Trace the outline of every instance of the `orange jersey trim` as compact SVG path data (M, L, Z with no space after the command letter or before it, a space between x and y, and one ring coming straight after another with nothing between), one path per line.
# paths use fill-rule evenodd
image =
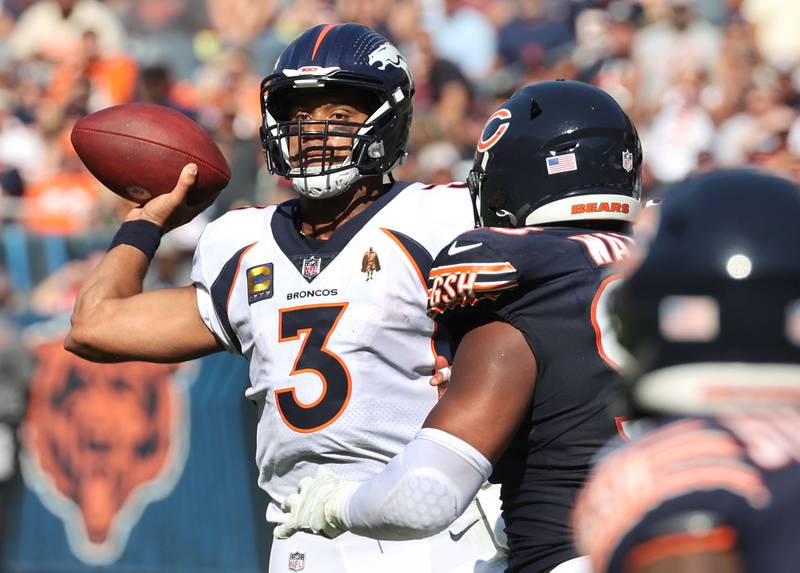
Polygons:
M515 267L509 263L493 263L491 264L473 264L451 265L439 267L431 270L430 275L432 277L456 273L464 273L473 272L478 274L494 272L492 273L512 272L517 271Z
M597 318L597 307L600 299L605 290L611 283L621 279L621 275L616 274L609 276L602 281L597 290L591 304L590 313L591 323L595 332L595 339L597 352L606 363L617 371L621 370L620 365L615 361L609 357L604 348L602 338L602 331Z
M421 270L411 255L399 239L389 230L385 228L381 228L381 231L385 233L400 249L409 261L417 276L426 294L428 290L427 286L427 282Z
M473 291L478 292L484 291L505 290L516 286L519 284L515 279L510 281L506 281L486 284L476 283L473 287Z
M226 301L226 310L229 309L230 302L239 273L241 269L241 263L243 258L245 254L257 244L257 242L255 242L250 245L241 253L237 262L236 272L231 283Z
M705 532L691 533L678 533L666 535L643 543L633 548L626 559L625 570L638 570L667 558L684 556L696 553L711 552L721 552L733 549L736 545L737 535L734 529L729 526L721 526Z

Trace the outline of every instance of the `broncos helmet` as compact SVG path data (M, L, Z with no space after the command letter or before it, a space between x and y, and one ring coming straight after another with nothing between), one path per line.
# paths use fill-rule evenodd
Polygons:
M521 88L488 119L478 143L473 166L467 181L475 201L480 203L480 223L485 226L516 227L554 223L570 224L577 221L608 220L632 221L638 206L641 188L642 151L638 135L632 122L612 97L591 85L574 81L557 80L531 84Z
M777 406L800 407L800 208L800 190L789 181L752 170L720 170L692 178L665 192L652 239L645 246L646 252L611 298L611 309L616 318L617 339L630 354L633 362L627 370L632 407L640 412L700 415Z
M289 178L297 192L311 198L328 198L342 193L362 176L387 174L404 158L411 122L414 84L405 59L387 39L365 26L353 23L318 25L306 31L286 48L276 64L275 71L261 82L261 104L262 114L261 139L269 172ZM362 123L332 120L293 120L287 113L292 96L307 90L334 90L338 89L360 90L371 102L371 115ZM347 137L352 140L352 150L346 159L336 164L322 163L321 167L307 167L302 164L292 165L289 149L289 139L297 137L302 158L303 140L322 140L322 158L328 157L327 136Z

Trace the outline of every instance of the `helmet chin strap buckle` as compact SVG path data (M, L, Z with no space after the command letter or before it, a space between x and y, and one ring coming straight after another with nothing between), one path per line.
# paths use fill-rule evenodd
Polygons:
M499 210L494 212L498 218L507 217L512 226L515 227L517 226L518 220L516 216L512 213L506 210Z
M385 152L384 145L382 140L378 140L370 144L367 149L367 153L370 158L374 159L378 159L384 156Z

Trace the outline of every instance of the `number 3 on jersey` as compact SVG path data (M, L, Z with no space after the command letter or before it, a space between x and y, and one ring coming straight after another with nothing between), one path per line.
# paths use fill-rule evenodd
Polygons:
M347 303L303 306L279 310L279 342L296 341L302 333L306 336L289 375L308 373L316 374L322 382L322 391L320 397L312 404L304 404L297 400L294 387L275 391L277 408L284 422L295 431L306 433L320 430L336 420L346 407L350 397L352 383L349 371L340 357L326 348L329 339L342 315L347 307Z

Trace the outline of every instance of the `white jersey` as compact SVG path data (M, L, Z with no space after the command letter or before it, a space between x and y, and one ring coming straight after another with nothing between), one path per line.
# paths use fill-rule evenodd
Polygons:
M250 385L245 395L258 403L259 413L256 460L259 468L259 484L279 504L296 489L301 478L315 475L319 464L335 464L335 470L345 478L362 481L373 476L414 437L436 400L436 390L428 384L436 356L434 323L426 317L427 273L436 254L459 234L473 226L473 209L467 188L459 183L439 187L398 183L366 209L337 230L328 241L309 240L298 234L294 218L298 201L267 207L231 211L208 226L197 247L191 276L197 287L199 309L205 322L230 351L240 353L250 360Z

